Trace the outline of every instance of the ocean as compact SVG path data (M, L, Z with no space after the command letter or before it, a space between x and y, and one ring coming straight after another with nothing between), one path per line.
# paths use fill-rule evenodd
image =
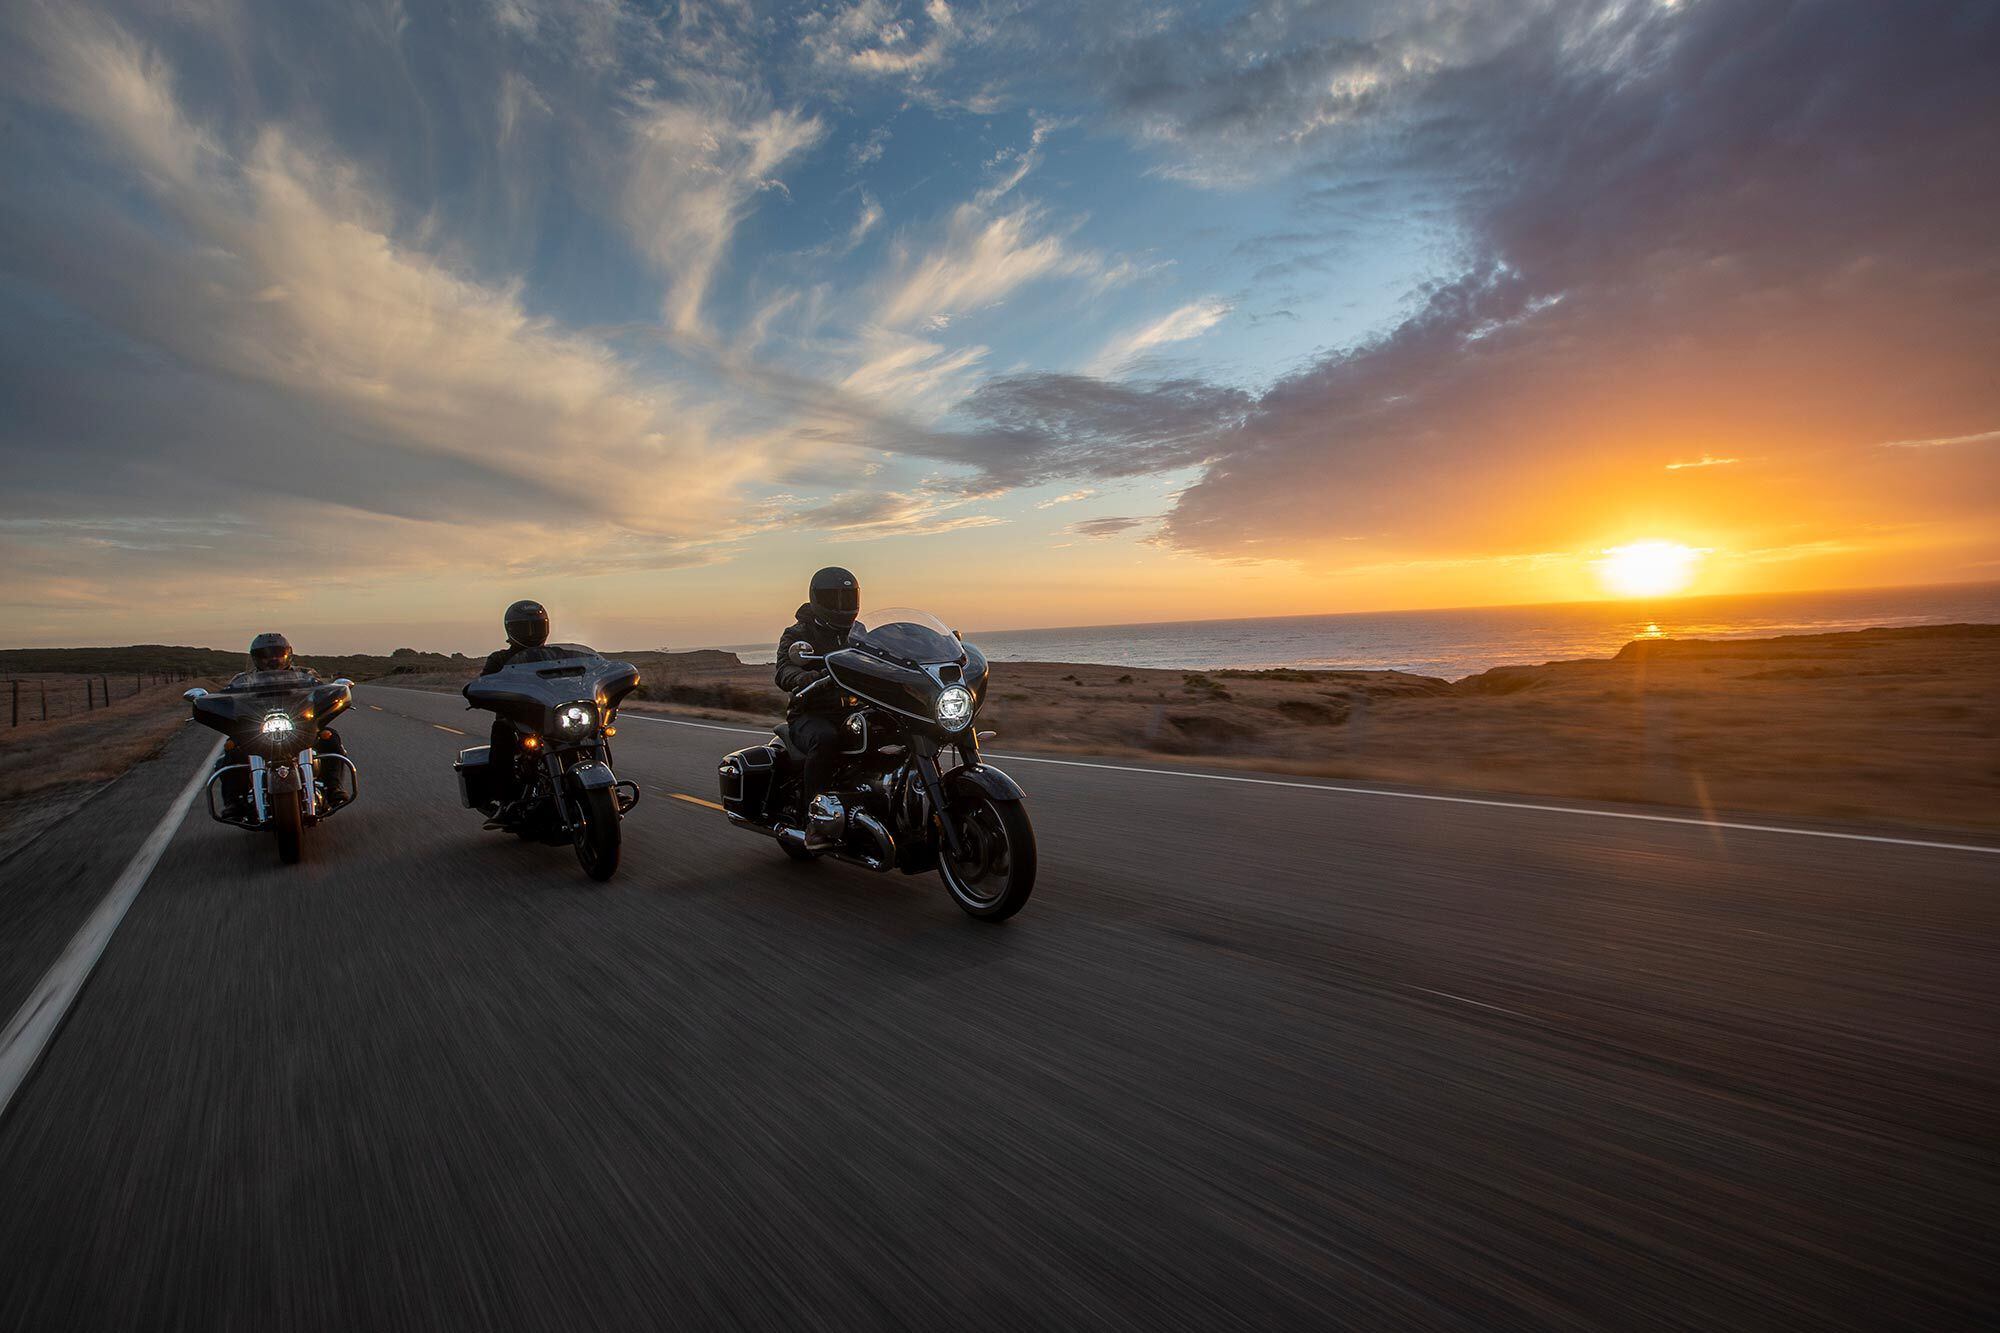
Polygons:
M1870 627L1963 622L2000 622L2000 583L1720 597L1663 599L1650 604L1606 602L1400 612L1336 614L1021 630L964 632L994 661L1048 661L1194 670L1232 668L1394 669L1455 680L1496 666L1611 656L1632 639L1642 637L1737 638L1851 630ZM771 662L772 645L731 645L745 662Z

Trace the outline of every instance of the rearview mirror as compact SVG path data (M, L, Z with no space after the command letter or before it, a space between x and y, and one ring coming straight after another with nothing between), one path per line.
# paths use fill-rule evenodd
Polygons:
M802 662L814 656L811 649L810 645L802 641L795 641L788 651L795 660Z
M344 677L338 677L331 683L337 686L344 686L352 690L354 683L351 679Z
M207 696L208 692L205 688L199 687L193 687L184 692L183 697L186 700L191 702Z

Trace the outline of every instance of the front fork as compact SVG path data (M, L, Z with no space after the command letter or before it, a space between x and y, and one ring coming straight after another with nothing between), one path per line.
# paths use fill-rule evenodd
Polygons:
M950 816L937 759L937 746L933 743L918 744L913 738L911 746L913 766L938 825L940 836L949 854L955 859L963 859L964 851L956 827Z
M259 756L250 755L251 787L258 821L262 823L271 816L271 797L279 793L294 792L299 796L303 815L314 818L318 813L315 752L310 747L275 763L268 763Z

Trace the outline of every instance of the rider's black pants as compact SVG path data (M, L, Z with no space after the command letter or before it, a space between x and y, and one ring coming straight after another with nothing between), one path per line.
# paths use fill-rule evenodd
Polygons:
M798 749L801 761L801 815L814 798L825 790L839 761L841 744L840 729L835 718L821 714L804 714L790 721L790 734Z
M521 755L518 734L513 724L496 717L490 729L489 772L494 780L494 792L503 804L518 797L521 787L520 777Z

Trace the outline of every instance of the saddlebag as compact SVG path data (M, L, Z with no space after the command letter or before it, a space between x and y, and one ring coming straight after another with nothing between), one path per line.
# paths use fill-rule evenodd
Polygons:
M462 750L455 765L462 801L467 808L480 809L498 800L495 790L495 776L490 762L490 746L480 746Z
M760 822L764 821L776 768L776 751L771 746L753 746L730 754L720 761L718 769L721 802L727 812Z

